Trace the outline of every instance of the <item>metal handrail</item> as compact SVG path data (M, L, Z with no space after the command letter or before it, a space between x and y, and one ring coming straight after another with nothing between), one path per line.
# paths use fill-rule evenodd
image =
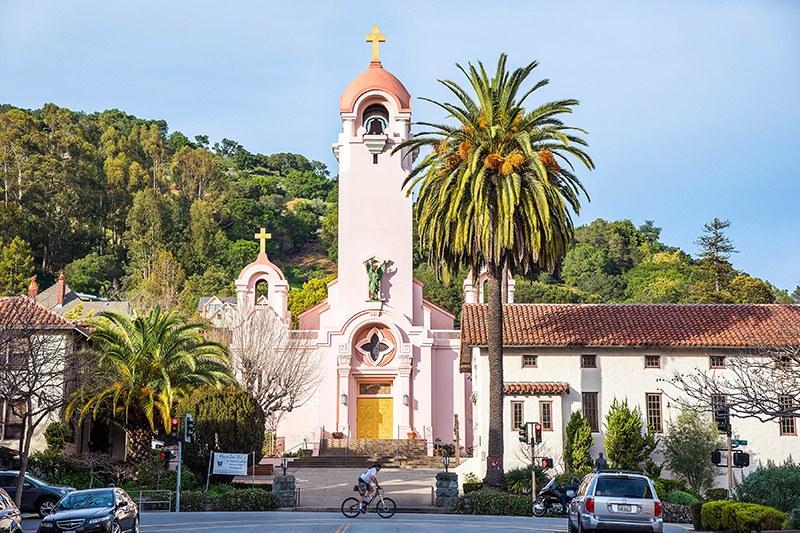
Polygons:
M138 498L134 498L137 504L140 513L144 513L146 505L162 505L166 504L167 506L166 512L172 512L172 503L174 495L174 492L170 490L140 490L138 493ZM166 494L166 499L151 499L146 497L147 493L154 494L158 494L162 495ZM163 512L166 511L162 509L160 510L151 510L154 511L159 511Z

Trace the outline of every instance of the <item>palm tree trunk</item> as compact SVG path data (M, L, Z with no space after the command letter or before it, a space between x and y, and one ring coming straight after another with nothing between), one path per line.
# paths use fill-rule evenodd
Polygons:
M488 293L486 319L489 369L489 425L487 467L483 485L490 489L503 490L505 485L503 467L504 441L503 422L504 418L503 407L503 348L502 329L503 319L502 296L502 284L501 275L504 269L495 267L489 267L488 274Z
M129 463L138 464L148 459L151 447L152 432L149 426L145 424L132 426L127 428L127 442L126 459Z

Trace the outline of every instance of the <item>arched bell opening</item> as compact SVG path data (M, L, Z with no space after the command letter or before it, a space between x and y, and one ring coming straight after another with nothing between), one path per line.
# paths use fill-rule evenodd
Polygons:
M265 279L260 279L255 283L254 292L254 305L257 307L264 307L268 306L269 298L269 282Z
M374 103L367 106L363 113L363 123L366 135L383 135L387 134L389 127L389 114L386 108L382 104Z

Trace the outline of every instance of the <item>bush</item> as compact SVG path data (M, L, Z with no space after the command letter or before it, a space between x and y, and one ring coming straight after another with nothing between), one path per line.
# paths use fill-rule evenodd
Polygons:
M181 512L199 512L208 510L210 507L211 495L200 491L181 491Z
M705 491L704 496L705 500L709 501L728 500L728 490L725 488L710 488Z
M673 490L667 494L664 498L664 502L668 502L674 504L688 506L699 501L696 497L689 493L684 491L677 490Z
M691 510L691 522L695 531L699 531L702 530L702 508L705 502L700 501L695 503L690 506Z
M466 494L477 491L482 489L482 482L466 482L462 484L463 494L467 495Z
M262 489L253 488L251 489L239 489L228 491L214 498L212 502L213 509L217 511L268 511L276 508L278 503L277 497L270 492Z
M467 513L478 515L498 515L531 516L531 497L512 494L504 492L484 490L472 492L467 496L463 496L460 501L459 508Z
M193 414L196 426L196 440L184 446L185 465L199 477L204 478L207 471L211 449L220 449L232 453L245 453L249 455L254 451L262 452L265 433L265 419L263 411L256 401L247 391L234 386L220 389L206 387L195 390L178 408L176 412Z
M684 481L661 478L655 478L653 481L657 494L662 498L671 492L678 491L688 492L688 486Z
M509 470L505 472L505 484L508 491L513 494L530 494L531 490L531 465L523 468L517 468ZM538 467L536 469L536 483L539 488L543 487L549 480L548 476Z
M787 519L787 514L773 508L762 505L726 500L709 502L702 506L701 519L703 528L717 531L726 530L733 532L745 532L780 529Z
M766 467L760 466L755 470L749 473L735 489L736 499L743 501L773 507L782 511L788 512L795 508L800 506L800 466L792 462L787 462L781 465L776 465L770 462Z
M800 507L794 509L790 512L786 522L782 528L786 529L800 530Z
M49 423L44 432L44 436L47 444L47 449L62 452L64 449L66 442L72 438L72 431L67 423L58 421L58 422Z

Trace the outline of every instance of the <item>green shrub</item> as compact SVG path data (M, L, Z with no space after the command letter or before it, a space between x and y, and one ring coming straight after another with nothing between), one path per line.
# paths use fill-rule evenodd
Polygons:
M44 436L49 450L63 451L65 446L66 442L72 438L72 431L68 423L59 421L48 424L44 432Z
M252 488L254 489L239 489L226 492L215 497L212 502L213 509L217 511L268 511L276 508L278 503L277 497L267 490Z
M687 506L697 502L699 500L694 496L687 492L679 490L673 490L664 497L664 501L667 502L680 505L685 505Z
M662 498L671 492L678 491L688 492L688 486L684 481L661 478L657 478L653 481L657 494Z
M779 510L762 505L726 500L705 503L702 507L701 518L703 528L716 531L726 530L737 533L744 533L756 531L780 529L787 519L787 515Z
M211 496L201 491L181 491L181 512L199 512L208 510L210 506Z
M691 505L692 520L691 521L693 525L694 530L698 531L702 530L702 509L705 502L699 501Z
M800 530L800 507L794 509L790 512L786 522L782 528L786 529Z
M504 492L484 490L479 490L462 497L459 506L464 512L477 515L498 515L531 516L531 501L530 497L526 496L511 494Z
M249 455L254 451L262 452L265 432L265 418L263 410L252 396L247 391L234 386L221 389L205 387L196 390L180 404L176 411L182 413L192 413L196 426L196 440L184 446L185 465L199 477L204 479L207 472L209 457L212 449L221 449L231 453L245 453ZM256 461L262 459L257 452Z
M742 501L764 505L788 512L795 508L800 506L800 466L790 461L780 465L769 462L767 466L760 466L755 470L749 473L735 489L736 498Z
M725 488L710 488L705 491L704 496L705 500L709 501L728 500L728 490Z
M505 484L508 491L513 494L530 494L531 488L531 465L523 468L515 468L505 472ZM536 469L536 483L539 488L543 487L549 480L548 476L538 467Z
M462 484L463 494L466 494L480 490L481 490L482 486L482 482L466 482Z

